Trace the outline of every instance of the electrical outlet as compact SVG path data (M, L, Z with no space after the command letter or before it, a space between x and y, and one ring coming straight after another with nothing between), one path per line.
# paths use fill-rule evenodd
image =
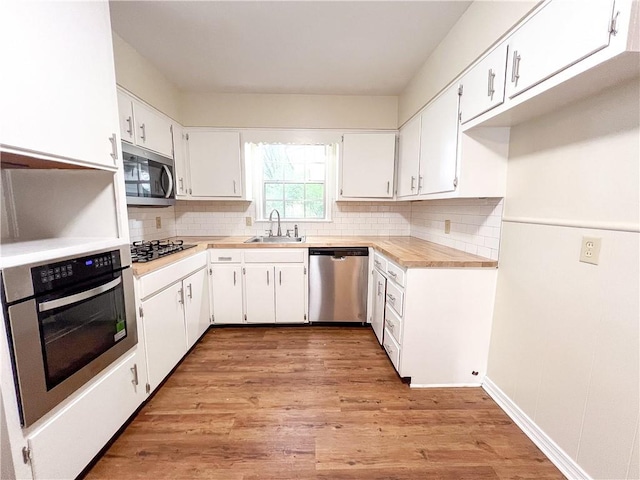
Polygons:
M162 225L161 217L160 216L156 216L158 217L155 217L156 227L156 229L161 229Z
M252 217L245 217L245 220L246 226L252 226Z
M601 238L591 237L583 237L582 239L580 257L580 262L589 263L589 264L598 265L599 261L599 256L601 248Z
M451 227L451 223L450 220L445 220L444 225L444 233L446 234L450 234Z

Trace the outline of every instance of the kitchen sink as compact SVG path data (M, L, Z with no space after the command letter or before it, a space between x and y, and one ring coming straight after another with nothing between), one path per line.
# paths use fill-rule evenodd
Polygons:
M278 236L254 236L243 243L300 243L305 242L305 236L298 237Z

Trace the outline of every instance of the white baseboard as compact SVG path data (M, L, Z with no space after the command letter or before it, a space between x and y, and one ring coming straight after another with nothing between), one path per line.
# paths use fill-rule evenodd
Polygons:
M514 422L567 478L573 480L592 480L590 476L568 455L495 384L486 376L482 387L505 412Z
M418 388L422 389L429 388L450 388L471 387L482 387L482 383L472 383L450 384L419 384L411 383L409 388Z

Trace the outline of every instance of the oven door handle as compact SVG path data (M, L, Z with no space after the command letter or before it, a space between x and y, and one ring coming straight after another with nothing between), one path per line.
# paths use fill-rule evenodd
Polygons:
M38 311L43 312L73 304L97 296L114 288L122 283L122 279L119 275L119 277L109 282L102 285L83 292L82 292L58 299L40 303L38 305Z

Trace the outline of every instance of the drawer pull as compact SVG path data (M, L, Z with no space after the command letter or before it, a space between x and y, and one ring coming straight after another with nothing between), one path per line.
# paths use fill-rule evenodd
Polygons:
M218 261L231 261L232 259L232 257L218 257Z
M396 299L397 298L393 295L389 293L387 293L387 296L391 302L395 303Z
M374 263L375 267L380 268L381 266L380 262L379 262L376 260L374 260Z
M390 347L388 346L390 345L384 344L384 348L386 352L390 355L392 355L392 351Z
M397 279L397 273L392 271L387 271L387 273L395 279L396 277Z

